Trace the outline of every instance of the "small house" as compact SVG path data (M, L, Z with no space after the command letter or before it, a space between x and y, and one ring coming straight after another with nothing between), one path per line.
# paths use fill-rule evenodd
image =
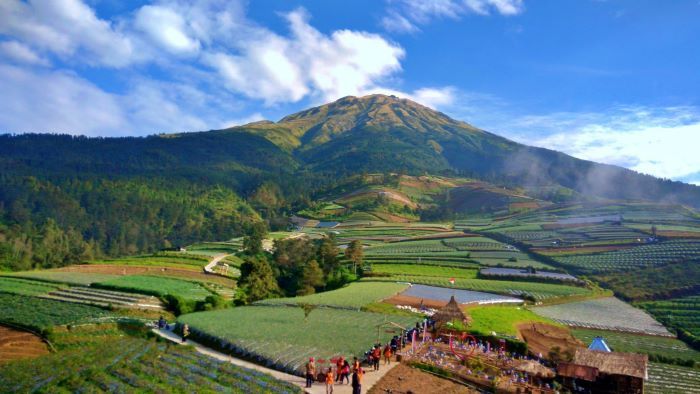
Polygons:
M564 386L575 392L599 393L644 394L644 382L648 377L647 372L648 356L640 354L583 349L577 349L571 362L561 362L557 367L557 373L563 380ZM600 346L599 342L594 341L593 345Z
M436 328L441 329L448 323L455 321L463 322L465 324L469 324L470 320L468 316L462 311L459 305L452 295L449 302L442 308L437 311L431 318L435 323Z

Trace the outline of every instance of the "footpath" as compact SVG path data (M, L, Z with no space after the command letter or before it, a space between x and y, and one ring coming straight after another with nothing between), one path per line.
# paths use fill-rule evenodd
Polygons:
M168 330L155 328L152 331L163 338L180 345L187 346L192 346L198 352L221 361L228 362L238 366L259 371L270 375L277 379L287 382L303 389L306 394L326 394L325 383L316 382L310 389L305 388L305 379L301 377L272 369L225 354L202 345L192 340L188 339L185 343L181 342L181 337ZM381 365L379 371L373 371L367 368L362 383L362 392L365 393L390 370L399 363L393 362L389 366ZM352 394L352 387L348 384L335 384L334 389L334 394Z

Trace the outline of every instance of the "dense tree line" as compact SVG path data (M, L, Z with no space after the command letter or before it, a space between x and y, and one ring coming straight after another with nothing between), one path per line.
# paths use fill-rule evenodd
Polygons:
M181 245L204 239L229 239L240 234L254 223L260 221L258 214L234 192L224 187L205 187L186 182L161 179L138 179L126 180L88 179L42 180L32 177L0 177L0 269L20 269L57 267L100 257L138 254Z
M274 244L274 251L270 253L264 252L261 245L256 245L255 241L261 239L258 228L252 230L253 233L246 236L246 254L245 261L241 267L241 276L238 284L245 293L244 302L252 302L262 299L278 296L293 296L313 294L317 291L335 289L353 280L357 277L341 261L339 251L334 236L329 236L319 240L311 240L305 237L276 240ZM355 251L350 256L353 261L361 261L361 246L359 252Z

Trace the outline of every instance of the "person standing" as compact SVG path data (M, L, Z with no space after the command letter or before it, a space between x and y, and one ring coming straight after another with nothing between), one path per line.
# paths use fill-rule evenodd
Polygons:
M329 367L325 375L326 390L326 394L333 394L334 384L334 379L333 372L331 367Z
M306 365L306 388L311 388L312 385L315 379L316 371L315 363L314 362L314 358L312 357Z
M190 334L190 330L188 324L184 324L182 331L182 341L183 343L186 342L187 338Z
M364 372L363 372L361 368L360 368L353 370L352 381L353 394L361 394L361 385Z
M345 360L343 366L342 366L340 382L342 385L344 379L348 383L346 384L350 384L350 366L347 360Z
M342 370L345 363L346 362L343 356L341 356L337 359L336 364L336 381L341 381L342 379Z
M374 367L374 371L378 371L379 369L379 365L381 358L381 349L379 345L376 345L372 353L372 359Z
M384 360L385 365L391 364L390 363L392 355L392 350L389 344L387 344L383 350Z

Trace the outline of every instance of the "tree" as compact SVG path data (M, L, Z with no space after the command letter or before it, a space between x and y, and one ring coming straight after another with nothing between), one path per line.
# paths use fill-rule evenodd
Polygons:
M316 309L317 305L306 303L298 303L298 306L303 310L304 314L304 321L306 322L308 321L308 317L312 311Z
M323 272L315 260L311 260L303 267L302 275L297 292L297 296L303 295L307 295L315 293L315 288L320 287L324 285L324 279Z
M357 266L362 264L363 258L363 248L362 244L360 240L353 240L348 246L345 250L345 256L353 262L353 272L356 276L357 272Z
M265 258L258 256L247 257L245 262L241 265L241 276L239 280L239 286L243 289L246 294L246 301L251 302L275 296L281 293L271 267Z
M319 247L318 254L322 266L326 274L330 273L334 271L338 268L339 262L338 256L339 250L337 246L336 239L334 234L331 234L323 239Z
M256 255L262 253L263 249L262 243L267 233L266 225L262 222L254 222L249 228L246 235L243 240L243 248L246 253L250 255Z

